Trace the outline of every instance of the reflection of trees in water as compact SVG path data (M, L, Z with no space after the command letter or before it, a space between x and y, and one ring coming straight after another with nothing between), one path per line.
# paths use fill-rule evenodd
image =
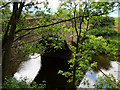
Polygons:
M97 55L93 56L93 59L92 60L96 62L97 62L97 68L94 68L94 71L97 72L100 70L98 69L103 69L108 70L112 67L110 61L111 60L107 60L109 59L104 55Z

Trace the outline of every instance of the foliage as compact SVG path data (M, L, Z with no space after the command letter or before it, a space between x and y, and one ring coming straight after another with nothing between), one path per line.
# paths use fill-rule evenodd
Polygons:
M5 89L10 88L30 88L30 86L24 81L18 82L20 81L18 81L14 78L6 78L4 84L3 82L2 88L7 88Z
M45 12L41 11L36 11L35 14L35 16L43 16L41 15Z
M33 81L31 85L25 81L27 81L27 79L25 79L21 81L17 81L15 78L9 77L10 78L6 78L5 81L2 86L3 89L25 89L30 88L28 89L40 88L38 89L43 88L47 87L46 86L45 82L44 80L43 85L42 82L39 86L36 84L37 83Z
M75 51L74 52L72 55L75 57L73 59L69 60L70 68L69 68L71 72L64 72L60 70L58 73L64 75L66 77L70 77L70 80L69 78L68 82L72 82L73 76L73 71L72 71L74 66L74 62L78 63L77 64L76 69L76 76L77 80L76 82L76 86L79 86L79 81L81 81L83 79L84 75L85 72L94 68L95 67L97 67L97 62L89 63L92 62L92 56L95 55L99 55L100 53L104 53L114 60L117 60L117 58L113 56L117 55L116 54L116 50L114 45L113 44L112 48L110 44L107 44L107 42L102 36L98 37L94 36L95 35L86 36L89 38L87 39L81 44L78 45L81 47L81 48L79 52L80 53L76 53ZM76 50L75 47L71 46L72 50L73 50ZM109 52L111 56L112 54L112 57L109 56ZM78 58L75 58L76 57Z
M120 25L119 21L120 23L120 18L118 17L114 18L115 20L115 26L116 26Z
M93 2L83 2L83 3L79 5L79 4L73 1L74 2L65 3L65 2L61 4L61 7L67 11L71 12L71 14L68 16L78 16L83 15L83 17L75 18L73 21L74 27L70 29L66 29L70 32L75 31L75 32L74 36L72 33L72 37L76 38L77 40L75 41L76 45L77 46L70 46L71 49L73 53L72 55L73 57L70 61L69 59L70 68L70 72L64 72L60 70L58 73L64 75L65 77L69 77L69 78L68 82L72 82L73 83L73 87L76 88L79 84L82 79L83 79L84 75L85 72L97 66L97 64L96 62L90 63L91 59L92 61L92 57L94 54L98 54L103 53L108 54L108 56L112 54L115 55L116 53L116 49L109 47L112 46L108 44L104 38L100 35L100 37L93 36L96 34L107 34L110 35L118 33L112 30L114 29L109 29L108 27L104 27L105 31L104 29L102 33L101 31L100 33L97 31L100 29L92 30L94 26L98 28L98 25L102 31L101 27L108 25L108 26L113 25L114 25L114 19L109 17L104 17L100 15L100 16L98 15L104 13L104 15L108 13L109 10L113 9L112 8L112 4L114 3L103 3L97 2L99 3ZM91 30L91 27L88 31L88 27L89 23L90 25L92 24L93 26ZM108 8L104 7L104 5L111 5ZM62 12L62 10L60 7L59 11ZM78 9L78 7L81 8L81 7L84 9ZM94 35L90 35L94 33L92 32L96 32L95 33ZM92 15L97 15L94 17L92 17ZM81 24L83 24L84 22L85 26ZM111 23L107 22L110 21ZM96 23L93 22L96 21ZM110 52L113 51L113 53ZM107 10L108 10L108 11L104 11ZM81 12L83 13L80 13ZM96 19L98 20L95 20Z
M113 89L120 89L120 87L119 87L116 85L117 83L119 86L120 81L115 78L114 75L109 73L109 75L108 75L110 79L114 81L116 83L115 85L113 82L112 82L105 76L100 76L96 79L99 79L95 81L97 82L94 84L95 88L102 89L102 88L106 88L106 90Z
M112 28L109 28L107 25L103 27L99 26L95 27L97 28L90 28L90 31L89 29L88 34L91 34L97 36L101 36L105 37L106 36L110 36L117 35L119 33L117 31Z
M22 14L18 15L22 17L16 19L14 16L13 20L20 20L20 22L17 21L11 24L8 23L5 25L12 26L10 27L11 29L7 28L9 32L5 32L2 34L6 35L2 38L6 46L6 42L11 42L7 50L5 46L4 47L5 52L9 55L7 51L9 48L9 52L11 50L11 46L14 47L14 40L15 40L20 37L23 36L29 32L33 35L32 40L26 41L22 40L21 39L19 43L17 43L18 52L22 51L28 53L26 54L35 53L41 53L41 54L45 53L46 48L48 47L56 49L61 48L65 45L64 43L66 31L72 34L71 37L75 38L75 42L76 46L70 45L70 47L73 53L72 56L74 57L68 62L70 65L70 72L66 72L60 71L58 72L66 77L70 77L68 81L73 83L73 88L76 88L79 84L79 83L83 78L86 71L92 69L92 68L97 66L97 62L89 63L92 59L92 55L102 53L109 54L110 56L115 54L116 49L114 48L116 47L109 48L114 45L112 45L106 42L106 40L101 36L102 37L97 37L93 35L88 35L87 32L88 31L89 21L93 16L96 16L95 19L97 18L96 23L90 23L91 24L93 24L93 28L97 23L100 23L100 26L111 25L111 23L106 22L106 20L111 21L114 25L113 20L108 17L98 17L104 15L109 14L110 11L112 11L116 4L113 2L90 2L92 1L84 2L80 3L72 0L72 2L67 3L63 1L58 9L58 10L55 15L56 17L60 17L66 19L70 19L65 21L72 21L72 27L68 29L67 27L66 29L66 25L61 24L60 20L53 20L54 16L52 15L51 14L50 8L48 8L48 2L43 2L44 8L47 9L42 11L39 7L37 7L38 2L34 3L32 2L26 4L25 7L25 11L27 12L22 12ZM37 24L37 28L33 28L36 26L30 24L25 21L24 20L25 18L30 17L30 13L33 13L29 10L33 7L39 11L36 11L37 16L40 16L41 18L40 20L36 20ZM109 30L110 29L106 28L105 35L107 31L110 31L110 35L114 33L113 30ZM18 7L18 4L25 4L23 3L18 3L16 2L12 4ZM19 84L17 86L15 85L9 86L12 87L20 87ZM15 17L17 14L12 13ZM10 63L5 63L4 66L8 64ZM92 21L90 22L94 22L94 17ZM66 11L67 14L63 15ZM8 58L5 60L10 61ZM17 9L13 8L13 11ZM41 44L40 41L44 41ZM24 86L24 82L23 84L22 88ZM8 86L10 85L6 84L4 84ZM30 85L26 86L24 87L30 87L28 86ZM26 24L29 24L27 27ZM54 22L59 22L59 25L58 23ZM40 28L38 27L43 26ZM11 27L15 27L13 28L12 29ZM65 24L68 22L64 23ZM21 32L16 32L19 31ZM10 36L11 38L8 37Z
M99 26L102 27L106 26L111 27L115 25L115 21L113 17L105 16L100 16L98 17L92 17L90 21L90 24L92 24L91 28L98 28Z
M7 19L11 17L10 5L8 5L2 9L2 19ZM2 0L1 4L4 5L7 3L5 0ZM1 13L1 12L0 11L0 13Z
M19 29L21 29L29 25L30 23L30 22L26 20L27 14L26 16L23 12L23 14L21 14L19 21L19 23L17 25L16 31ZM17 33L16 36L19 36Z
M25 52L27 54L33 53L37 53L44 54L47 49L49 53L50 48L51 49L55 49L53 50L64 48L65 44L65 38L61 36L57 35L62 33L62 28L58 26L62 26L60 25L56 25L56 27L55 25L53 29L53 26L51 26L48 28L44 28L38 29L34 31L34 35L38 36L36 37L34 37L33 40L35 39L36 40L37 38L37 43L26 43L25 45L23 44L26 42L23 41L22 40L20 44L22 44L25 46L24 47L21 45L18 47L18 53L21 51ZM45 22L47 21L42 21L40 24L44 23ZM27 42L28 42L32 41L30 40L28 41ZM45 20L47 19L46 17Z

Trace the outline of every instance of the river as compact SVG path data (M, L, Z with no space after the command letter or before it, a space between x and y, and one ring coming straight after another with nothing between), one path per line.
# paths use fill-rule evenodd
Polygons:
M31 54L30 56L29 54L30 60L28 60L22 63L18 71L18 72L15 73L14 76L16 79L20 81L25 79L26 77L27 79L26 83L27 82L28 83L32 82L38 73L41 68L42 64L41 63L41 58L40 54L35 53L34 55ZM94 88L95 81L95 79L96 81L98 76L102 76L103 74L101 72L97 71L92 71L92 75L90 71L88 71L85 76L81 83L80 83L79 87L85 88ZM109 68L105 69L106 68L101 69L103 68L100 69L106 74L110 74L109 73L113 74L117 79L118 77L119 73L118 75L120 64L119 66L120 63L116 61L110 61ZM84 80L84 79L88 79L90 84L89 87L88 86L83 84ZM104 64L104 62L101 63Z
M19 71L15 73L14 76L17 80L21 81L22 80L27 79L26 83L27 82L28 83L33 81L41 67L41 58L40 54L35 53L34 55L31 54L30 56L29 54L30 60L24 61L20 66L18 70Z

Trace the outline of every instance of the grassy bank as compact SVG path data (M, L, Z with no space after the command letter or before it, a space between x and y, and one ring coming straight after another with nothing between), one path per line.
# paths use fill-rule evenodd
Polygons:
M117 17L113 18L115 19L115 27L120 25L120 16L119 18Z

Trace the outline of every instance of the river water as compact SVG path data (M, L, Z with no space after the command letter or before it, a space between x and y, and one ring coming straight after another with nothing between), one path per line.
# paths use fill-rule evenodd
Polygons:
M27 81L26 82L28 83L33 81L41 67L41 58L40 54L35 53L34 55L31 54L30 56L29 54L30 60L24 61L21 65L18 71L18 72L15 73L14 76L16 79L20 81L26 79L27 77Z
M28 83L33 81L37 74L41 68L42 64L41 63L41 58L40 54L35 53L34 55L31 54L30 56L29 54L30 60L28 60L22 63L18 71L18 72L15 73L14 76L16 79L20 81L25 79L26 78L27 78L26 82ZM95 80L97 80L98 75L99 76L100 76L104 75L100 72L91 71L91 72L89 71L88 71L85 76L81 83L80 83L79 87L86 88L90 88L94 88ZM116 78L118 78L118 74L119 70L118 68L120 63L115 61L110 61L109 64L110 62L110 66L107 70L105 69L101 69L105 74L109 74L109 73L113 74ZM89 80L90 85L89 86L89 87L88 86L83 84L84 80L85 79ZM105 62L101 63L104 64L104 63ZM90 73L92 72L92 74Z
M99 80L97 78L98 76L102 76L104 75L100 72L96 72L92 71L91 72L89 71L88 71L85 76L84 78L79 86L80 87L84 88L94 88L94 86L92 85L94 85L96 80ZM109 70L101 69L104 73L108 75L109 73L114 75L114 78L115 76L117 80L118 76L118 70L119 72L118 66L120 63L115 61L110 61L111 67L110 66ZM89 80L90 85L89 86L89 87L88 86L83 84L84 80L85 79ZM92 72L92 74L90 73ZM103 62L103 64L104 64L104 63Z

